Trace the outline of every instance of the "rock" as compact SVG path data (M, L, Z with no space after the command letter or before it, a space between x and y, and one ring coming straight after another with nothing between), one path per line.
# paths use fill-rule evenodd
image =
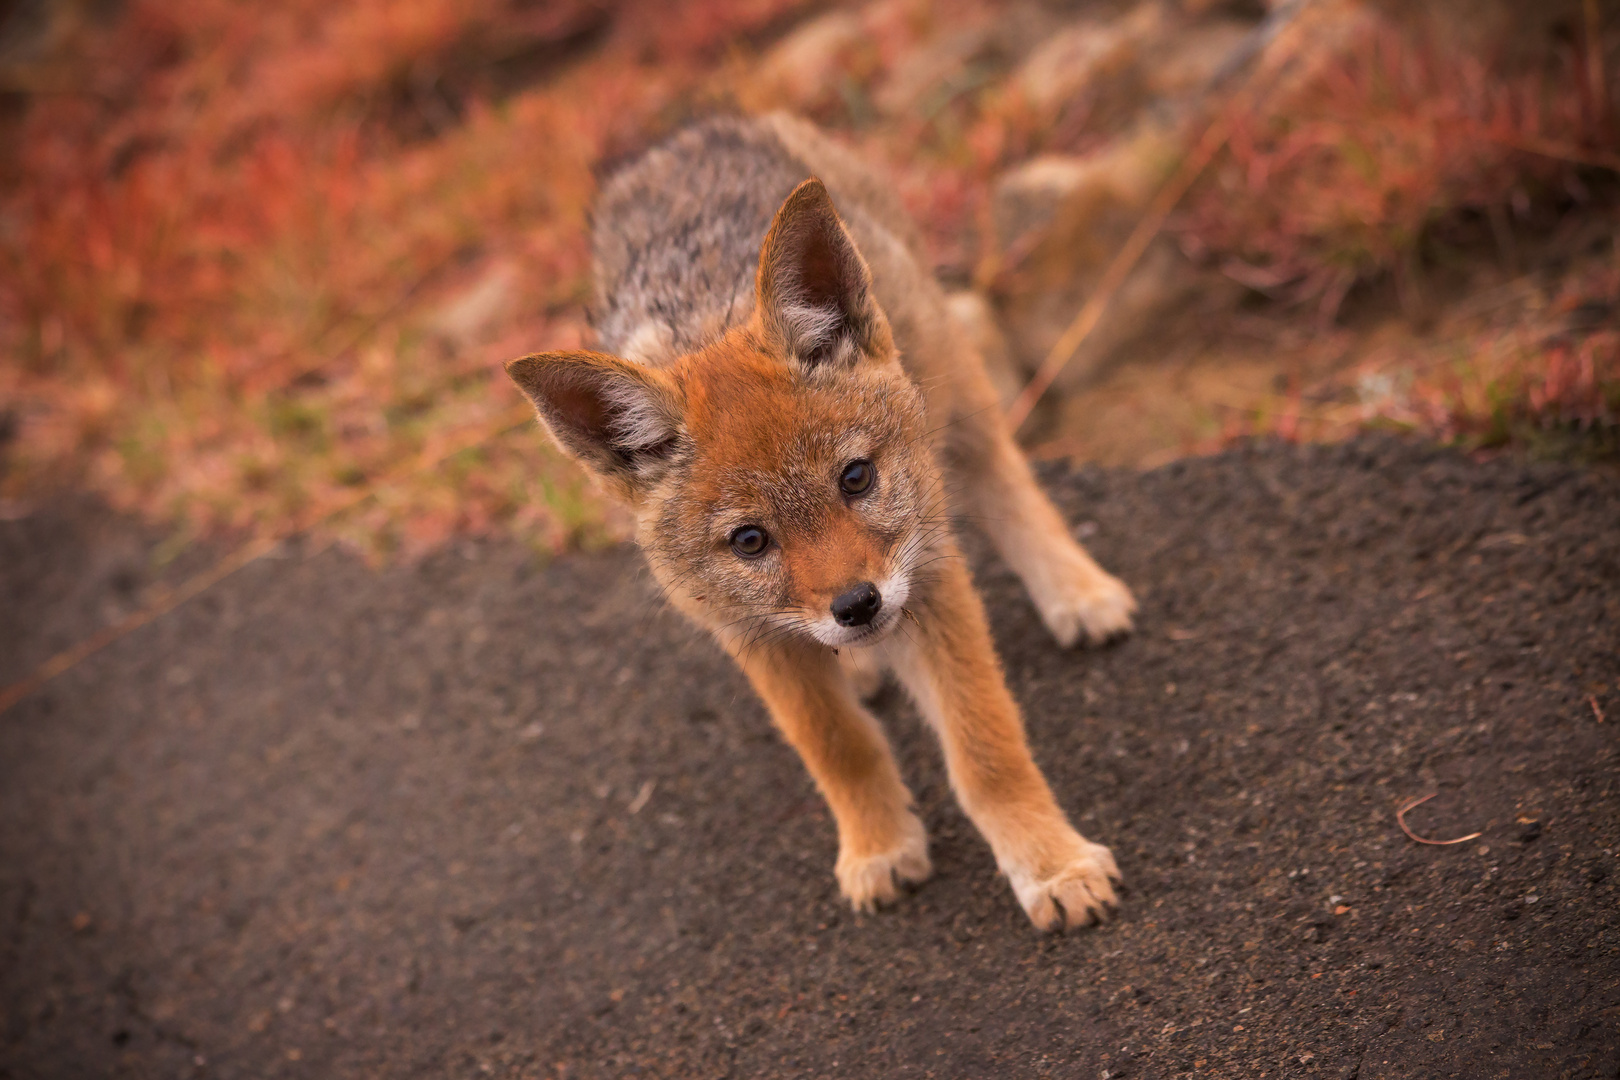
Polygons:
M1033 370L1077 313L1182 153L1180 126L1172 117L1186 114L1192 100L1253 40L1251 27L1238 19L1213 17L1196 23L1162 3L1142 3L1109 22L1089 19L1070 24L1032 51L1012 78L1012 85L1036 113L1055 120L1071 102L1084 101L1090 112L1080 114L1090 132L1120 131L1114 139L1089 155L1043 155L1008 171L993 186L990 212L996 308L1008 333L1014 367ZM1162 237L1151 246L1057 381L1059 391L1085 385L1123 346L1165 323L1164 315L1200 288L1216 286ZM1151 99L1161 105L1148 116L1141 107Z
M925 119L958 94L973 91L995 70L1005 70L1018 63L1050 35L1054 19L1037 4L1013 3L964 24L953 25L911 52L880 86L873 98L878 108L885 116L917 115Z
M1007 329L1013 367L1033 371L1074 317L1123 243L1172 165L1177 146L1169 129L1145 124L1132 135L1084 157L1037 159L1006 174L993 190L991 218L999 264L994 291L999 324ZM1089 383L1113 352L1162 323L1162 315L1208 283L1208 276L1197 270L1166 238L1156 240L1113 299L1099 324L1070 361L1055 385L1061 391Z
M1171 329L1175 314L1191 298L1210 288L1236 288L1196 269L1167 238L1161 237L1150 246L1132 273L1114 295L1100 321L1077 350L1052 385L1058 393L1070 392L1090 384L1120 355L1137 342ZM1009 328L1008 336L1015 363L1037 367L1086 301L1101 270L1075 275L1046 289L1010 298L998 307L1003 324Z
M841 82L876 64L874 45L861 17L851 11L832 11L808 21L776 44L762 59L753 77L759 101L751 103L759 108L785 107L812 114L832 104L839 96Z
M1164 49L1153 54L1151 62L1144 65L1144 88L1154 97L1180 98L1197 93L1207 86L1222 69L1248 45L1254 27L1236 20L1224 19L1186 28L1169 39Z
M1063 202L1087 182L1094 167L1083 158L1063 155L1046 155L1031 160L1008 171L996 181L992 195L992 221L998 250L1007 251L1021 239L1049 226Z
M1146 3L1107 23L1086 19L1064 27L1031 52L1013 76L1010 85L1038 112L1052 116L1070 101L1087 94L1098 95L1112 89L1119 98L1125 76L1133 74L1147 44L1162 34L1169 20L1162 4Z
M1134 136L1117 140L1099 151L1083 156L1042 156L1009 170L994 184L991 212L995 246L1004 256L1029 250L1033 231L1060 227L1066 232L1094 232L1110 218L1113 231L1128 230L1137 210L1144 206L1170 167L1177 147L1170 131L1155 125L1142 127ZM1057 227L1060 210L1066 221ZM1066 257L1073 258L1076 253L1071 249Z

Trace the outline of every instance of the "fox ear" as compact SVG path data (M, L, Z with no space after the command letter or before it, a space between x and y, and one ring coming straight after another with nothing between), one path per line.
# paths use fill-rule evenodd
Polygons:
M542 422L565 451L577 457L594 472L633 488L647 481L674 454L681 432L680 396L675 386L661 371L606 354L587 352L532 354L507 363L506 372L533 403Z
M866 350L882 320L871 292L871 273L841 221L821 180L810 179L797 186L778 210L762 246L756 286L756 303L767 333L780 348L811 368L840 359L848 352Z

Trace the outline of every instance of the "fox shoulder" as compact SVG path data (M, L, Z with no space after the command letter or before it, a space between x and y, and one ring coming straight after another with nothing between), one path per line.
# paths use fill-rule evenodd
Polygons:
M714 118L683 130L607 178L592 215L593 293L591 315L602 349L657 364L700 346L750 315L760 242L781 203L811 172L790 154L768 125L756 119Z

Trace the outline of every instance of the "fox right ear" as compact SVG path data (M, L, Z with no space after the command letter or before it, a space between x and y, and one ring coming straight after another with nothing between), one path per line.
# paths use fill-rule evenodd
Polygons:
M812 178L801 183L780 206L762 246L756 284L756 304L767 331L783 350L813 369L848 354L846 346L858 351L867 349L885 325L871 292L871 273L839 216L822 181Z
M634 490L674 453L681 433L681 410L677 388L661 371L600 352L531 354L509 362L505 370L535 406L539 417L557 442L596 473Z

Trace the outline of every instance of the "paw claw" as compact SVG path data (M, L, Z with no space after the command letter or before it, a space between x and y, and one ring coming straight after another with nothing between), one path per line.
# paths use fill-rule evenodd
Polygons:
M1082 585L1078 583L1061 595L1050 598L1040 605L1043 619L1061 646L1071 647L1083 639L1093 645L1102 645L1129 634L1134 626L1134 615L1139 608L1127 585L1110 575L1104 574L1099 578L1093 578Z
M881 905L893 903L911 886L925 881L932 873L924 827L913 815L909 815L906 833L899 845L887 851L861 856L851 855L841 850L835 871L842 892L856 912L872 913Z
M1057 873L1044 879L1020 881L1014 878L1014 888L1030 919L1039 930L1047 931L1103 924L1117 912L1118 901L1110 880L1119 880L1119 873L1111 852L1105 847L1082 840L1082 851Z

